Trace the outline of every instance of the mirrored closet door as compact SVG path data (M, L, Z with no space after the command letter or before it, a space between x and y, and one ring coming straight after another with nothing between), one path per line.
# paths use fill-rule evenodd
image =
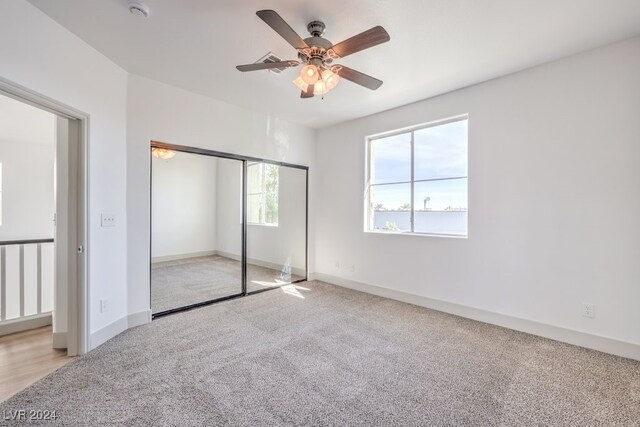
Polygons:
M306 225L307 215L306 211L307 171L304 169L265 162L247 162L247 292L251 293L278 286L305 280L306 276Z
M242 294L242 239L241 186L243 162L239 160L165 149L154 147L152 151L152 179L151 194L152 198L151 293L151 308L154 315Z
M156 142L151 143L151 308L154 317L267 290L307 279L307 243L308 167L275 162L208 150Z

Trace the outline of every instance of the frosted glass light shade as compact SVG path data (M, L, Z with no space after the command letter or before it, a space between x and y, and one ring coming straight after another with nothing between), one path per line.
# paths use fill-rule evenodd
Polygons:
M302 68L300 76L305 83L310 84L315 84L319 80L320 76L319 70L316 66L312 64L308 64Z
M336 87L340 79L339 75L327 69L322 71L322 79L326 87L327 91L328 91Z
M293 82L301 91L306 92L307 88L308 88L308 84L303 81L302 77L298 76Z
M327 93L337 86L340 79L339 75L327 69L322 69L319 74L320 78L314 83L314 89L313 94L317 96L319 95L323 95ZM301 91L306 92L308 87L310 83L306 82L301 73L293 82Z
M175 151L161 148L157 147L153 147L152 150L152 155L157 158L163 159L164 160L168 160L174 157L175 157L176 153Z

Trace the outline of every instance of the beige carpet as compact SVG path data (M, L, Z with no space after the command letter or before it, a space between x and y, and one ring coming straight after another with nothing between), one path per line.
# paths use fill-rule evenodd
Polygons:
M77 358L44 379L0 405L0 413L22 409L57 410L58 419L41 425L126 426L577 426L640 426L640 362L622 358L318 282L306 282L158 319L150 324L129 330L84 357Z
M156 263L152 264L151 279L151 303L152 313L158 313L164 311L241 293L241 262L218 255L213 255ZM303 279L303 277L293 275L289 276L278 270L247 264L247 291L251 292L284 284Z

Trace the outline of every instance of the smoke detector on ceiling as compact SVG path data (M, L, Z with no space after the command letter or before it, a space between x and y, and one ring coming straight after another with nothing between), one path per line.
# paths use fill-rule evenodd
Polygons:
M129 1L128 4L129 10L134 16L142 18L147 18L149 15L149 9L147 6L140 2L136 1Z

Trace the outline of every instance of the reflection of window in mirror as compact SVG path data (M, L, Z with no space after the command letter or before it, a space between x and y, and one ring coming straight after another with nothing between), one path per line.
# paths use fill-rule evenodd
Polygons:
M248 163L247 168L247 219L249 224L267 225L274 226L278 226L278 208L279 166L265 163Z

